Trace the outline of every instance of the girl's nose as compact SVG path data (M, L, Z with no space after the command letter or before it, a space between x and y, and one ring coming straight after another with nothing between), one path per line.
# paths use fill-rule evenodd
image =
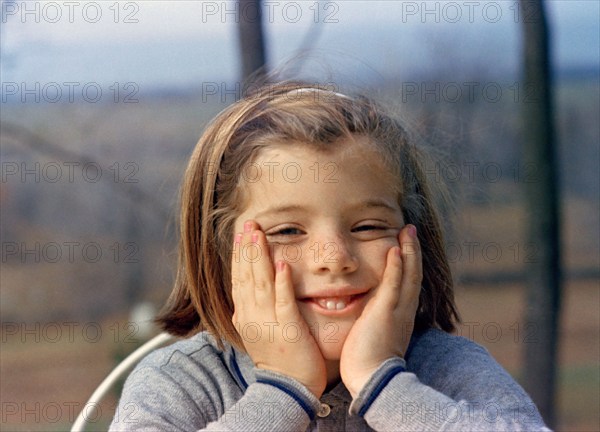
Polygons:
M356 270L359 266L359 262L348 243L342 236L321 236L318 240L314 240L309 246L308 254L309 266L314 273L350 273Z

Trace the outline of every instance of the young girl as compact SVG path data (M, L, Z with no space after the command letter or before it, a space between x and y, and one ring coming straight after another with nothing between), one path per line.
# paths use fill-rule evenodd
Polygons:
M534 405L526 394L483 348L464 338L451 335L459 318L453 300L452 279L441 235L441 227L420 162L420 154L397 121L366 97L350 97L313 85L288 83L266 86L229 107L214 120L199 141L186 170L182 192L180 263L175 288L159 320L168 332L188 338L149 355L129 376L111 430L307 431L388 431L547 430Z

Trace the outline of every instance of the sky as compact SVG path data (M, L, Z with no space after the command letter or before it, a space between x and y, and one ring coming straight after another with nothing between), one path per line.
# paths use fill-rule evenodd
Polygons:
M1 30L2 82L30 83L71 82L134 82L144 88L179 88L207 81L234 81L239 77L238 46L236 22L242 15L254 18L255 10L237 9L232 1L66 1L46 2L3 0L2 5ZM492 1L274 1L264 0L263 15L269 65L275 68L296 57L309 39L312 51L308 62L366 81L394 75L408 76L439 70L486 70L498 73L514 74L518 67L522 16L515 0ZM560 70L581 68L598 69L600 64L600 0L548 0L547 5L553 37L554 63Z

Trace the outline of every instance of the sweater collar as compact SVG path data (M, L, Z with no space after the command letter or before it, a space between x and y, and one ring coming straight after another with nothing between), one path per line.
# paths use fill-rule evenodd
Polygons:
M226 348L225 352L228 366L230 372L240 387L245 390L250 384L256 382L256 377L254 371L254 364L249 356L244 352L236 350L230 345L226 343ZM321 400L327 403L331 403L338 399L348 403L352 402L352 398L344 383L340 382L329 391L322 395ZM409 359L412 350L417 343L422 334L421 332L413 332L405 357L405 361Z
M228 347L228 367L238 383L244 390L252 383L256 382L255 369L254 365L251 359L246 353L238 351L231 347ZM349 403L352 401L352 397L344 384L341 381L330 390L321 396L322 401L332 404L337 400Z

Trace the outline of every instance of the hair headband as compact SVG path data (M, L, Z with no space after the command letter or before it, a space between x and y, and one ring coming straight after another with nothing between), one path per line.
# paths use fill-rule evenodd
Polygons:
M327 92L339 97L351 100L352 98L348 96L341 93L330 90L312 87L304 87L300 88L291 90L286 94L289 94L295 92L299 94L306 92Z

